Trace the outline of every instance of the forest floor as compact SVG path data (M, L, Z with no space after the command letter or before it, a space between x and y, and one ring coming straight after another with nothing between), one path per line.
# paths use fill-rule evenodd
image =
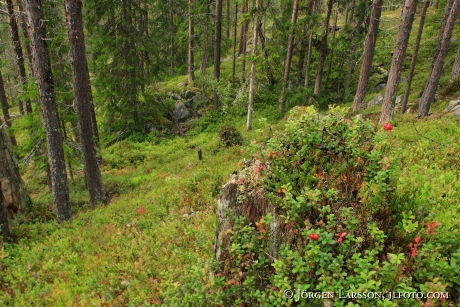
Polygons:
M257 152L273 129L279 127L265 123L253 132L244 132L245 145L225 148L221 145L217 131L211 126L208 131L192 134L186 139L178 137L164 140L159 143L122 141L103 151L104 162L103 179L112 197L111 204L88 211L81 207L72 221L60 224L52 220L13 225L13 231L20 240L13 246L3 246L0 250L0 263L2 267L0 294L0 306L145 306L151 304L178 306L183 302L209 301L213 293L211 274L213 263L216 220L216 201L222 185L234 171L240 169L239 161ZM460 130L457 120L448 115L421 121L410 115L398 120L394 133L394 147L389 157L391 161L401 166L398 186L409 194L418 191L417 204L424 207L428 204L434 208L430 217L453 229L459 229L460 193L459 173L460 165L458 137ZM441 193L451 204L447 206L436 202ZM204 160L198 161L197 150L200 145L203 151ZM244 116L236 122L237 127L244 126ZM78 191L80 182L71 187L74 192ZM36 194L32 198L44 197Z

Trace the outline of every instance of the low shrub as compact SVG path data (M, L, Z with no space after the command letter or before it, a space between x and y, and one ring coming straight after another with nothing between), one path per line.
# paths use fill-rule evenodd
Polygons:
M228 147L236 145L242 145L243 139L241 134L234 126L230 125L226 125L221 128L219 132L221 143L226 147Z
M394 144L388 135L393 134L393 130L380 129L376 131L370 122L347 118L347 109L332 107L328 115L319 114L313 107L297 109L304 113L299 116L292 116L285 129L269 140L263 157L253 168L254 174L260 175L268 198L275 207L275 213L262 217L255 225L248 223L242 216L234 218L232 243L228 259L219 268L217 282L221 295L218 302L225 305L258 303L263 306L282 306L286 305L323 306L328 301L335 306L413 306L418 303L414 300L393 301L389 298L393 292L417 292L440 291L454 294L458 284L458 270L455 266L458 260L458 252L443 250L432 234L430 239L420 233L436 226L433 222L422 228L413 215L407 213L408 204L397 193L397 180L395 166L387 155ZM276 256L270 248L273 237L281 237L282 241ZM328 294L327 300L303 297L315 291ZM426 305L440 304L441 299L427 299L419 302ZM377 300L364 297L368 294L382 296ZM362 293L361 297L346 297L350 293ZM456 246L453 241L444 243L452 247ZM430 272L423 271L422 266L430 267ZM272 234L275 228L282 233ZM436 255L430 256L431 249Z

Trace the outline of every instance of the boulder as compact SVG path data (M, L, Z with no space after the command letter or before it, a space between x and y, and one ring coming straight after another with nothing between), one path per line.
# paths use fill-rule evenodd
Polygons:
M177 100L181 100L182 98L178 93L174 92L168 92L168 94L172 99Z
M386 88L386 82L383 82L376 85L376 90L379 91L380 91Z
M190 90L186 90L185 93L185 97L187 100L192 98L198 94L197 92Z
M177 101L174 108L172 115L174 122L182 122L187 120L191 118L192 117L192 113L187 107L184 103L183 101Z
M457 116L460 116L460 99L458 100L456 100L449 102L449 106L445 109L445 112L450 112Z
M379 95L381 94L378 95L369 101L367 104L368 107L372 107L383 103L384 99L383 95Z

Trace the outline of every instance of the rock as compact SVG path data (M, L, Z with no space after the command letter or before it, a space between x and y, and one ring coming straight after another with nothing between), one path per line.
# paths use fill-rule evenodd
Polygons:
M192 108L193 106L193 99L187 99L185 102L185 106L188 108Z
M396 97L395 104L397 105L401 104L403 96L404 95L400 95Z
M177 101L174 108L173 112L172 117L175 122L182 122L192 117L192 114L185 104L181 101Z
M451 101L450 100L449 105L445 110L445 112L450 112L457 116L460 116L460 99L458 100Z
M372 107L380 104L383 103L384 98L382 94L381 96L380 94L378 95L372 99L367 103L367 107Z
M172 99L177 100L181 100L182 98L178 93L172 92L168 92L168 94Z
M197 92L195 92L191 90L187 90L185 93L185 97L187 100L192 98L197 95Z
M380 83L376 85L376 90L379 91L380 91L386 88L386 82L382 82L384 83Z

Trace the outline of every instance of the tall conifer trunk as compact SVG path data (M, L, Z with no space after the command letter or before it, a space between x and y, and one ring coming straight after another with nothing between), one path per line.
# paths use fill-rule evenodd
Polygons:
M0 101L2 109L3 116L7 127L11 127L11 118L9 112L9 107L7 99L5 90L3 77L0 70ZM10 137L12 145L16 147L17 143L16 138L12 135Z
M364 48L363 57L356 94L354 99L353 110L355 112L359 111L362 107L367 89L368 84L371 72L372 64L378 32L383 2L383 0L374 0L373 5L368 31L366 36Z
M195 71L194 62L194 33L193 12L194 14L193 5L193 0L189 0L188 3L188 34L189 38L188 43L189 41L188 52L188 80L189 86L192 86L194 82L195 78L194 69Z
M27 15L23 8L22 0L18 0L16 1L19 11L19 23L22 30L25 41L25 47L30 68L32 76L34 76L34 74L32 62L32 55L30 43L30 36L28 32L27 19Z
M325 22L324 23L324 33L322 37L319 52L319 59L316 78L314 92L315 95L319 95L321 91L323 74L327 54L328 50L328 41L329 23L332 11L333 3L334 5L334 0L328 0L327 5Z
M16 62L18 67L20 78L23 85L27 84L27 78L25 69L23 52L20 39L19 37L19 33L14 11L12 0L6 0L9 18L9 22L11 35L11 39L13 44L14 50L16 57ZM25 109L28 114L32 113L32 107L30 99L26 99L25 104L26 104ZM19 104L21 114L25 113L24 112L22 101L20 101Z
M410 69L408 78L407 83L407 87L404 96L402 100L401 111L403 114L407 111L407 107L408 101L410 95L412 82L415 70L420 44L424 26L426 15L427 10L431 0L425 0L424 5L422 9L417 36L412 57Z
M234 19L233 38L233 53L232 72L232 87L235 87L236 85L236 60L237 56L236 51L237 39L237 35L238 15L238 1L236 1L235 4L235 15Z
M279 109L284 112L286 105L286 92L288 85L293 54L295 36L295 32L298 14L299 4L299 0L294 0L293 9L291 19L291 24L292 30L290 34L289 39L287 50L287 53L284 65L283 84L281 94L279 100Z
M381 124L393 119L394 115L395 103L402 69L406 55L407 47L418 2L417 0L406 0L402 11L400 28L398 34L396 47L394 51L386 88L384 100L381 113L380 122Z
M460 45L458 48L456 57L453 64L450 78L450 82L453 82L459 78L460 74Z
M425 89L419 102L419 114L421 118L428 116L431 104L435 97L436 90L438 86L445 60L447 56L454 27L460 11L460 0L455 0L450 11L447 19L445 23L444 33L443 33L438 52L433 61L432 69L429 76Z
M256 81L256 73L255 58L257 54L258 37L257 28L259 23L260 17L261 0L256 0L255 9L256 10L253 29L253 57L251 61L249 91L249 98L247 118L247 129L248 131L252 130L254 100Z
M63 139L60 128L58 110L57 110L53 75L51 69L50 57L44 25L44 18L42 13L40 0L27 0L26 5L32 42L33 63L34 69L39 86L40 98L42 109L48 147L48 155L53 192L57 211L57 218L61 221L70 219L72 215L67 182L66 166L64 158Z
M2 186L0 192L4 198L4 205L6 208L9 216L13 216L19 211L29 208L31 204L31 201L25 185L21 177L18 165L18 162L14 152L7 133L0 120L0 183Z
M100 203L107 203L107 197L102 182L100 170L98 164L95 147L95 136L92 126L98 124L93 122L91 107L93 101L89 76L83 28L82 5L81 0L66 0L65 4L68 32L69 39L71 48L70 52L72 63L72 68L75 97L75 101L78 118L78 124L84 159L85 172L87 185L90 196L90 202L93 207Z
M221 54L221 50L222 28L222 0L216 0L216 13L215 26L214 49L214 77L217 82L220 80L220 74ZM218 91L217 86L214 90L214 103L217 110L220 106L220 100Z

